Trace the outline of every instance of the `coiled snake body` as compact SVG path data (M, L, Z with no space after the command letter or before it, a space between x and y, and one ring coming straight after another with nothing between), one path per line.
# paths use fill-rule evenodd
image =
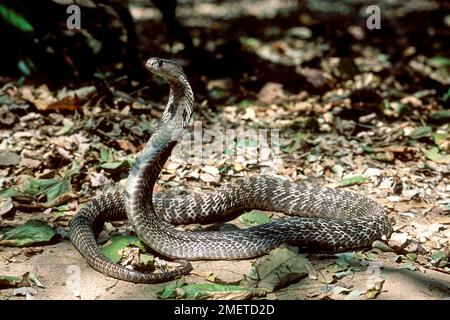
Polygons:
M162 77L169 83L170 91L168 104L155 130L132 168L124 191L105 194L84 205L70 223L70 240L93 268L111 277L133 282L153 283L171 280L180 275L188 273L192 268L188 260L211 259L239 259L259 256L284 243L289 243L314 249L336 252L370 246L374 240L389 237L393 230L381 205L364 196L346 191L290 182L268 177L256 177L241 179L221 187L213 193L197 193L173 196L161 193L153 194L153 187L161 170L182 132L189 122L193 109L193 93L182 68L174 62L157 58L150 58L145 65L152 72ZM150 247L164 256L180 260L181 268L161 273L145 273L126 268L110 261L101 254L95 239L94 232L105 220L120 220L127 218L138 236ZM277 211L292 216L242 230L222 231L180 231L174 228L173 224L202 223L223 221L251 209Z

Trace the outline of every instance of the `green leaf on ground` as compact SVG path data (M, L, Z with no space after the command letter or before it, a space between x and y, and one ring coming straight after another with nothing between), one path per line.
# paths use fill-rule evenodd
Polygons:
M335 255L339 258L336 261L337 264L342 266L346 267L350 266L350 264L353 260L357 259L356 256L357 255L353 252L346 252L342 253L339 253Z
M273 291L286 286L308 275L307 265L309 262L306 258L298 254L294 251L288 248L278 248L271 251L269 254L258 259L254 268L258 281L258 287L267 289L269 291Z
M185 283L185 279L186 278L182 277L180 278L175 280L167 284L161 291L157 292L157 295L159 299L172 299L176 297L176 289L181 287L186 284Z
M129 162L126 160L122 161L114 162L106 162L101 164L100 167L104 169L115 171L115 170L126 169L130 167Z
M245 100L241 100L238 104L239 107L245 108L250 107L253 103L253 101L249 99L243 99Z
M70 191L71 186L69 180L65 179L62 179L56 183L50 188L46 191L47 198L47 202L50 202L55 199L61 195L66 193Z
M69 205L65 204L66 205L61 205L57 207L53 208L57 211L60 212L65 212L70 210L69 207Z
M332 264L327 266L325 269L327 272L335 274L335 275L346 271L347 270L349 270L353 272L356 270L352 268L349 268L352 261L356 259L357 261L357 259L361 260L366 258L366 256L362 257L356 256L358 255L353 252L346 252L342 253L339 253L335 255L339 258Z
M36 285L39 287L44 288L46 287L42 284L34 273L27 272L21 276L14 276L0 275L0 289L10 288L27 287L31 287L32 285Z
M377 297L381 292L382 289L385 282L385 279L381 277L379 277L375 279L371 279L367 284L368 284L368 289L369 289L366 293L367 300L368 299L373 299Z
M47 203L48 203L57 198L57 197L70 191L71 187L70 183L68 179L40 179L30 178L27 183L24 187L23 191L27 194L34 196L43 195L41 194L46 194L47 198Z
M432 137L435 144L440 148L442 144L446 142L449 138L449 134L445 133L436 133L436 132L432 134Z
M10 198L14 197L19 194L19 190L17 188L12 187L5 189L1 191L0 192L0 197L5 198Z
M343 179L338 182L337 183L337 187L345 187L354 185L361 184L365 183L367 179L363 176L353 176L355 177L345 178Z
M350 268L349 270L346 270L334 273L332 276L337 279L341 279L345 277L350 275L354 275L355 273L355 271ZM326 269L329 273L330 272L328 268Z
M431 66L437 68L446 67L450 66L450 59L446 57L442 56L436 56L427 60L427 63Z
M254 210L252 211L244 214L240 216L240 220L244 225L248 226L252 226L261 224L269 222L271 220L264 213Z
M434 148L424 150L425 155L429 160L436 161L450 161L450 155L446 155L439 152L439 148L437 147L432 147Z
M415 261L417 258L417 254L413 252L408 252L410 253L406 253L406 257L412 261Z
M447 92L443 94L442 98L445 102L450 99L450 88L448 88ZM443 111L447 111L447 118L449 121L450 117L450 111L446 110Z
M80 171L80 165L76 160L72 161L71 166L66 172L64 176L67 180L68 179L75 175L78 175Z
M145 247L137 237L133 236L118 236L110 239L109 243L101 248L101 252L109 259L117 264L121 259L121 257L118 252L129 246L134 246L139 248L143 251L145 251Z
M289 154L291 154L296 151L300 149L302 147L302 143L304 140L306 135L305 134L301 132L298 132L294 134L292 142L289 145L281 147L282 151L283 151Z
M116 171L124 169L127 169L131 167L131 162L127 159L119 161L115 160L117 157L117 152L113 149L109 149L105 147L99 147L100 153L99 162L100 160L100 167L107 170L112 171Z
M437 265L443 260L447 258L447 257L444 250L438 250L434 252L433 252L430 257L431 262L433 265Z
M225 149L224 152L225 155L234 155L235 153L235 151L231 149Z
M400 268L409 270L413 271L416 271L417 269L417 267L412 263L404 263L404 264L400 266L402 267Z
M209 96L213 99L221 99L226 97L230 94L225 90L220 88L212 88L209 92Z
M228 299L226 300L235 299L249 299L255 296L261 297L266 295L266 291L256 288L251 288L235 285L228 285L213 283L190 284L186 284L184 277L183 277L170 283L162 290L157 293L159 299L171 299L175 298L180 299L180 298L189 299Z
M374 252L369 252L371 251L365 253L365 254L368 260L369 260L373 261L378 259L379 258L377 254Z
M374 152L372 147L370 145L364 144L366 145L361 145L361 147L365 152L370 154Z
M240 37L239 40L242 45L249 48L255 49L260 46L261 43L259 39L251 37Z
M348 268L348 266L344 266L337 263L333 263L326 267L325 270L330 273L337 273L346 271Z
M347 266L343 266L336 263L333 263L325 268L326 271L333 274L337 274L343 272L345 272L348 268Z
M450 122L450 110L442 110L431 113L429 116L429 120L433 121L433 122L442 124Z
M113 151L111 151L107 148L103 147L100 147L100 159L99 159L101 163L112 162L113 158Z
M432 128L427 126L425 127L419 127L412 132L411 137L411 138L416 140L422 138L431 136L432 130Z
M155 257L153 255L145 254L140 254L139 256L139 260L141 264L146 265L153 265L155 261Z
M13 288L17 287L20 282L21 282L23 278L20 276L12 276L0 275L0 289Z
M381 241L377 240L373 242L372 245L373 248L376 248L384 252L391 252L394 250L388 246L388 245Z
M0 245L21 247L31 245L41 244L49 242L55 235L56 231L45 223L38 221L34 220L30 220L24 224L9 230L3 233L3 237L0 241Z
M261 297L266 295L266 291L256 288L250 288L241 286L233 285L227 285L212 283L203 283L201 284L191 284L181 287L178 293L178 297L189 299L212 299L210 298L219 299L234 300L249 299L255 296Z
M26 277L34 284L38 286L38 287L45 288L44 284L39 280L35 273L31 272L26 272L28 273L24 274L24 277Z
M25 186L24 185L23 191L27 194L34 196L43 194L44 193L50 188L52 187L60 181L56 179L38 179L30 178Z

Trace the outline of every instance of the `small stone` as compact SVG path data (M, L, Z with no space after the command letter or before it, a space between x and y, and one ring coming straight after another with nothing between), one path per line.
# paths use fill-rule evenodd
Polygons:
M379 176L381 174L381 170L377 168L369 168L365 171L364 175L369 177L374 176Z
M219 169L213 166L209 166L207 165L201 168L204 172L209 174L215 177L219 175Z
M14 207L13 202L11 198L4 199L0 198L0 216L7 215L11 213L13 211Z
M218 183L220 180L220 176L214 176L210 174L206 173L202 173L201 175L200 173L200 178L203 182L212 183Z
M402 193L403 197L404 197L408 200L412 199L415 196L420 193L419 189L411 189L407 190L403 190Z
M105 222L104 226L107 232L112 232L116 230L116 229L111 223L107 222Z
M388 196L387 199L388 200L391 202L398 202L400 201L400 197L398 196Z
M307 160L310 164L311 163L315 162L319 160L319 156L312 154L311 154L307 156Z
M411 241L411 237L410 235L406 233L402 233L394 232L391 236L388 243L389 247L393 249L395 251L401 250L407 246Z
M336 164L331 168L333 172L337 174L338 176L342 177L342 175L344 171L344 170L343 166L339 164Z
M393 183L393 182L392 178L386 178L384 179L383 179L379 186L379 189L388 189L392 187Z
M300 39L307 39L311 38L312 34L312 32L309 28L303 27L294 27L290 29L289 29L287 33L291 36L296 37Z
M378 153L376 154L376 158L381 161L388 162L390 162L394 160L395 158L394 154L392 152L386 151L388 152Z

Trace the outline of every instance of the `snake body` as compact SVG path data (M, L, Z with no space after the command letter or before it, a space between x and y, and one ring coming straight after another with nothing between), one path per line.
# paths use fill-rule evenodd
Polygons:
M192 115L194 102L192 90L182 68L174 62L153 57L146 62L147 69L164 78L170 86L169 102L155 130L130 171L125 190L102 195L83 206L70 223L70 240L93 268L111 277L133 282L153 283L168 281L191 271L192 267L188 260L213 259L240 259L259 256L284 243L288 243L317 250L335 252L367 247L375 240L388 238L392 232L391 224L382 207L374 201L360 194L301 183L296 183L264 176L239 179L210 193L195 193L174 196L161 193L153 193L153 188L163 166ZM99 249L93 232L107 220L121 220L126 218L130 222L135 232L147 245L160 254L177 260L181 265L178 269L160 273L145 273L129 269L108 260ZM291 216L246 229L226 231L178 231L174 224L203 223L225 221L251 209L281 212Z

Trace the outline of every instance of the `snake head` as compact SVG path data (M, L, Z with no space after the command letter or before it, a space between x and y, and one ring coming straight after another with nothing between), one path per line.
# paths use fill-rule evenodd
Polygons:
M153 73L158 75L162 77L168 81L173 80L179 79L181 77L185 75L181 66L173 61L160 58L153 57L148 59L145 65L147 69Z

